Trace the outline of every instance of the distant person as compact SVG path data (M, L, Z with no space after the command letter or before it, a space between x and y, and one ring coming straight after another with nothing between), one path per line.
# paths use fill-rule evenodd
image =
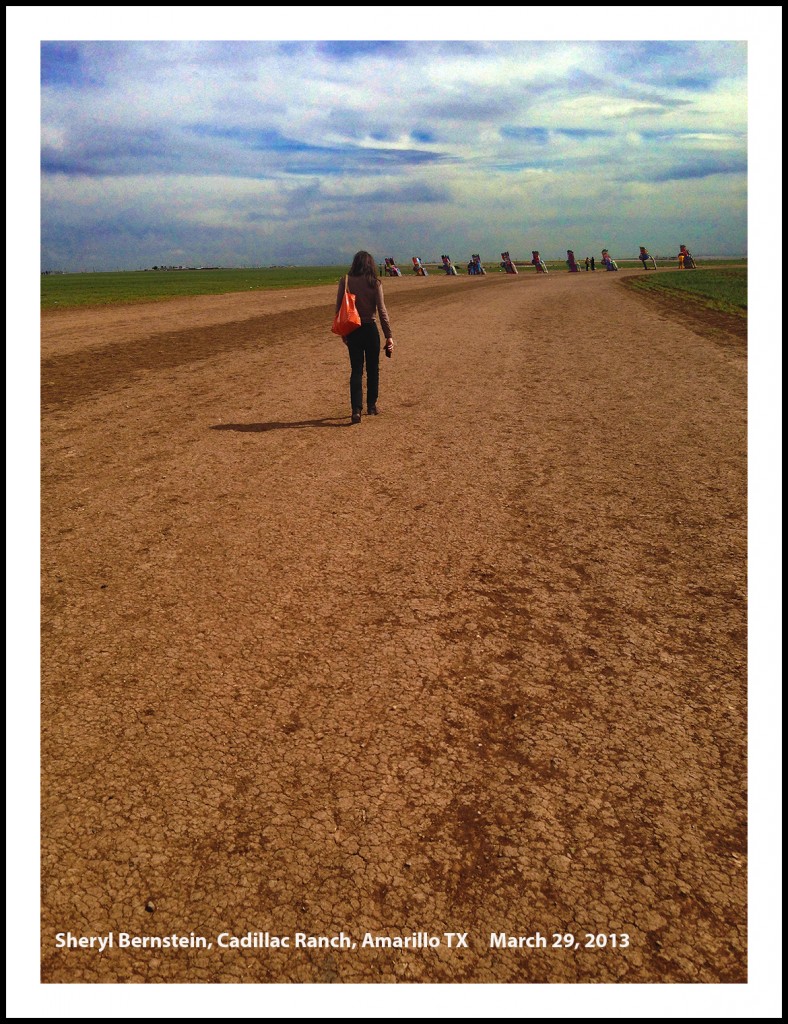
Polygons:
M588 272L590 267L590 258L587 256L585 259L585 268L586 272Z
M595 258L596 257L592 256L590 262L591 271L595 273Z
M679 270L684 270L684 263L685 257L683 252L679 252L678 256L678 260Z
M350 386L351 420L353 424L360 423L363 409L363 376L366 362L367 394L367 414L378 415L380 335L375 318L377 312L386 340L386 355L391 356L394 344L383 293L382 283L377 274L377 267L373 256L364 250L355 254L347 279L347 290L355 296L356 308L361 318L361 325L343 339L348 349L351 366ZM339 311L345 292L345 276L340 279L337 295L335 313Z

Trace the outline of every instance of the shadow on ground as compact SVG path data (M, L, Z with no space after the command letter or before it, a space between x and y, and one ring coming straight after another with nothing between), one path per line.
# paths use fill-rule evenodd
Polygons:
M211 426L211 430L230 430L238 432L266 432L275 430L294 429L303 429L311 427L347 427L352 425L347 417L340 418L333 417L327 418L287 422L278 422L235 424L222 424Z

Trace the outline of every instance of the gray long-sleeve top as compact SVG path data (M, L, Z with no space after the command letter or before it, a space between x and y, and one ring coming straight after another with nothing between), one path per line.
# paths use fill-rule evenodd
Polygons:
M362 324L374 322L377 311L385 339L392 338L392 332L384 299L381 281L377 280L373 288L364 276L358 276L348 275L348 289L355 297L356 308L361 318ZM339 311L343 299L345 287L345 276L339 280L335 313Z

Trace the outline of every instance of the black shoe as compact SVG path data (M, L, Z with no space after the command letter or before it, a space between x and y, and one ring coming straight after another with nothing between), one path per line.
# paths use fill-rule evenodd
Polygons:
M356 424L361 422L362 415L360 409L354 409L352 413L351 422L352 424Z
M370 407L369 407L367 411L368 415L379 415L381 411L376 404Z

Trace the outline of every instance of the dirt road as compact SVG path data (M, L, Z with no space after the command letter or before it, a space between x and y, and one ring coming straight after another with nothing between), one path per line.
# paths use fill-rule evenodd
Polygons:
M183 300L118 310L51 314L43 318L43 926L43 980L50 982L738 982L746 981L746 360L741 338L680 320L621 287L625 273L395 280L384 283L397 349L382 365L380 416L350 427L346 351L330 332L334 288ZM117 949L120 934L185 937L186 949ZM55 935L114 936L113 949L58 949ZM407 950L364 945L366 937L414 937ZM268 948L223 948L248 934L268 936ZM535 940L521 948L489 948L500 934ZM445 933L467 933L466 946L449 948ZM192 932L213 948L189 948ZM296 949L296 932L316 939Z

